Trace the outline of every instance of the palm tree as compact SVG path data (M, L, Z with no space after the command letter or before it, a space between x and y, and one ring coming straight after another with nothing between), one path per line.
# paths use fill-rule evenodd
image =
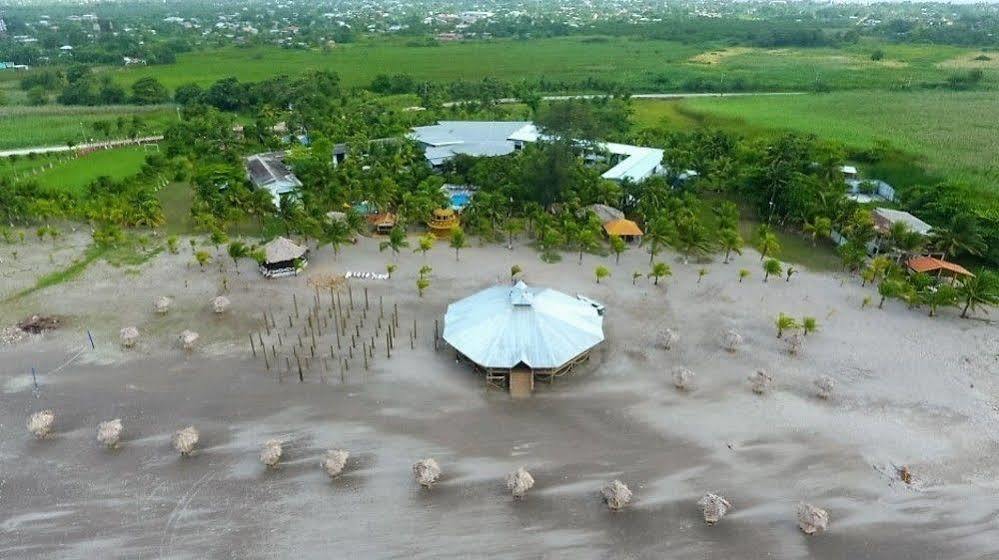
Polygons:
M233 261L238 275L239 274L238 265L238 259L249 256L249 249L242 241L235 241L230 243L227 250L228 254Z
M743 280L751 275L751 272L747 269L740 269L739 274L739 283L742 283Z
M622 253L627 249L627 245L621 237L616 235L610 235L610 245L611 249L615 254L615 265L619 264L619 260Z
M811 237L813 246L815 246L818 237L827 237L831 234L832 226L832 222L830 218L822 216L816 216L809 222L805 222L803 225L803 230L805 234Z
M670 243L674 237L674 233L672 225L664 218L659 218L652 223L650 228L645 233L642 240L642 245L647 244L649 247L650 259L649 264L652 265L655 258L664 246Z
M730 262L730 254L733 252L741 256L744 240L736 229L725 228L719 232L719 242L722 248L726 251L725 256L724 263L727 264Z
M676 242L678 248L684 253L684 262L687 262L691 254L702 254L708 252L711 248L711 240L705 227L694 218L681 220L677 228Z
M972 277L966 278L958 288L959 297L964 301L961 317L967 318L969 310L976 310L981 307L999 306L999 274L982 268Z
M782 338L783 331L798 328L798 323L794 318L783 313L780 313L775 322L777 330L777 339Z
M947 283L934 286L930 286L920 292L919 298L930 307L929 316L934 318L938 307L953 305L957 303L959 296L957 289Z
M455 249L456 261L460 260L459 255L460 249L467 247L467 242L464 231L460 228L456 228L451 232L450 245L451 248Z
M406 238L406 231L399 225L397 225L390 230L388 239L380 243L379 250L383 251L390 248L393 253L393 258L396 258L402 248L408 248L409 244Z
M206 251L201 250L195 253L195 259L203 272L205 265L209 263L212 259L210 254Z
M671 268L666 263L658 262L653 265L651 270L648 276L654 278L654 285L658 285L660 277L668 277L672 275Z
M880 298L878 308L882 310L886 299L892 296L892 298L901 296L904 290L904 286L897 280L886 279L878 285L878 291Z
M393 274L397 269L397 265L395 264L390 263L386 265L386 271L388 275L388 278L391 279Z
M430 285L429 279L425 276L421 275L416 281L416 285L418 292L419 297L423 297L424 292Z
M782 270L781 263L777 260L773 258L768 258L764 263L763 268L765 272L764 281L766 283L770 275L779 276L782 274Z
M778 254L780 250L780 244L775 234L765 226L761 226L758 236L756 247L761 254L761 261L768 256L770 256Z
M413 252L421 252L425 260L426 254L434 245L436 238L433 234L428 233L418 238L418 247Z
M643 273L639 271L634 271L632 275L633 286L637 284L637 279L641 278L643 275Z
M579 231L576 236L575 239L579 253L579 259L578 264L581 266L584 252L592 250L597 246L597 234L592 230L587 228Z
M939 250L944 251L947 255L954 256L964 253L980 256L987 250L987 246L979 230L978 220L970 214L960 214L953 216L946 227L932 229L932 243Z
M601 279L605 278L610 276L611 274L610 270L606 267L602 265L596 267L595 271L596 283L599 284Z
M707 275L709 273L709 269L701 267L698 271L698 279L696 283L700 284L703 277Z
M802 318L801 325L802 330L805 337L810 333L817 331L818 327L817 320L813 317L807 316Z
M338 257L340 246L350 241L352 237L352 233L350 227L345 221L339 220L331 220L324 224L320 233L319 242L320 246L328 244L332 246L335 258Z

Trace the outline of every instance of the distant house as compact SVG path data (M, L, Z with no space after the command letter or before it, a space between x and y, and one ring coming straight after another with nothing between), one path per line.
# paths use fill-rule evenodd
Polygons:
M521 149L527 144L543 140L544 136L532 122L522 121L439 121L438 124L413 128L410 137L421 144L428 162L435 167L439 167L457 155L461 154L478 157L506 155ZM613 143L597 143L588 155L589 160L607 160L612 166L601 177L611 180L639 182L663 171L662 162L664 153L660 149Z
M942 259L929 256L920 256L910 259L907 263L908 268L915 273L923 273L933 275L939 278L946 276L950 278L952 282L957 279L964 279L976 276L960 265Z
M294 174L284 163L285 152L270 152L248 156L245 161L248 178L256 188L264 189L271 193L275 206L281 207L282 197L296 192L303 185Z
M849 165L841 165L840 170L846 180L850 180L859 179L859 174L858 170L855 166Z
M895 191L893 187L885 181L874 179L848 179L845 181L849 190L847 197L860 203L868 203L880 199L888 201L894 201L895 197Z
M871 213L875 228L879 234L884 235L888 233L893 225L897 223L904 223L909 230L924 236L929 235L932 228L930 225L913 215L904 211L886 208L876 208Z

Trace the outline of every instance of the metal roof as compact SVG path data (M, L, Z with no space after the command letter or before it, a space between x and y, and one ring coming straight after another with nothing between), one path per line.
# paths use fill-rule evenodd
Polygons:
M927 235L931 232L932 226L913 215L907 212L888 208L877 208L874 210L876 226L878 221L878 217L882 218L887 222L888 228L892 224L900 222L906 224L909 230L913 231L922 235Z
M285 152L270 152L253 155L246 158L246 165L248 178L256 187L268 190L274 199L275 205L280 206L280 195L295 191L302 186L301 182L283 162Z
M602 318L591 305L561 292L544 288L531 288L521 281L514 286L497 286L486 289L449 305L444 321L443 338L459 352L478 365L487 368L503 369L516 367L521 364L533 369L553 369L562 366L604 340Z

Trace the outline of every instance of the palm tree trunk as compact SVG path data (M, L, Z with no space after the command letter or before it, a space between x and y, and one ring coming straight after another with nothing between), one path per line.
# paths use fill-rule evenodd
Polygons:
M619 265L620 255L621 253L619 252L617 253L616 254L616 260L615 264L618 265Z
M727 264L729 263L730 259L731 248L728 248L726 251L725 260L724 258L724 263Z
M966 301L966 303L964 307L960 316L962 318L967 318L967 314L971 304L971 298L969 297Z
M881 296L878 308L881 309L883 308L883 305L886 299L886 296Z

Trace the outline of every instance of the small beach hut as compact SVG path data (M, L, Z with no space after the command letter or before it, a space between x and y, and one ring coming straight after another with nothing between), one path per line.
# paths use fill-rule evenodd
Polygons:
M462 357L484 372L488 383L505 386L512 383L520 391L531 391L534 378L548 380L565 373L588 357L591 350L604 340L602 317L591 304L553 289L529 287L522 281L513 286L493 286L449 305L444 321L443 339Z
M299 270L307 264L308 249L298 245L284 237L278 237L264 245L264 260L260 265L261 274L269 278L276 278L297 275Z
M633 241L640 240L644 233L634 221L622 218L606 222L603 227L608 236L617 236L629 242Z
M910 259L907 263L908 268L914 272L935 275L938 279L942 276L946 276L950 277L952 282L958 279L964 280L975 275L960 265L938 258L927 256L920 256Z
M387 234L396 226L396 217L393 213L378 213L367 216L367 220L377 234Z

